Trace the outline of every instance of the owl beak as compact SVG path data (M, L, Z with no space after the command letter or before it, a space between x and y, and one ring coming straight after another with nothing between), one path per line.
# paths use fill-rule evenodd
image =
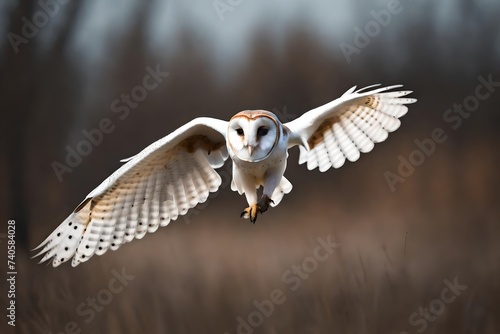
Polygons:
M248 148L249 155L252 156L252 155L254 151L254 146L249 145Z

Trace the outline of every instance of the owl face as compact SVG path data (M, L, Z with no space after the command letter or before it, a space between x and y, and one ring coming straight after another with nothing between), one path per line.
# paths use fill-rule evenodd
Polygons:
M244 111L237 114L231 119L229 123L227 136L228 140L228 145L233 153L240 159L244 161L253 162L261 161L268 157L275 147L279 139L280 133L280 124L276 117L272 112L260 111Z

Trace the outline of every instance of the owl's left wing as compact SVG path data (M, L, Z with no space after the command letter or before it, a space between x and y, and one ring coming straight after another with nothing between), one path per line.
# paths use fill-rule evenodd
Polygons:
M207 117L195 119L163 138L155 142L133 157L125 160L125 164L93 190L79 206L36 249L41 248L39 255L43 255L41 262L51 260L54 267L71 259L73 267L95 255L101 255L109 249L115 250L123 244L131 241L135 238L140 239L148 232L153 232L185 213L199 203L206 201L210 192L217 191L222 181L220 176L214 169L222 166L228 157L225 141L226 130L228 122Z
M318 167L322 173L331 167L338 168L342 166L346 159L353 162L359 159L361 152L368 152L372 150L375 144L384 141L387 137L389 132L395 131L400 125L400 119L408 110L406 104L415 103L416 99L403 97L411 93L411 91L394 91L399 85L375 89L370 91L365 91L379 85L374 85L355 91L356 87L352 87L338 99L310 111L293 121L284 124L289 131L289 147L300 145L299 165L307 162L307 168L311 170Z

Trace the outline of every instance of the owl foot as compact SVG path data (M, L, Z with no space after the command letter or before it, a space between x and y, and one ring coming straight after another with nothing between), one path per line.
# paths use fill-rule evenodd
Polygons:
M248 207L241 213L240 217L244 218L245 219L251 219L249 220L253 223L251 224L255 224L259 210L257 204L252 204L252 205Z
M257 217L259 213L263 213L268 210L269 206L270 203L274 203L268 196L264 195L263 195L261 199L257 204L253 204L247 208L241 213L240 217L242 217L246 219L250 219L251 223L255 224Z
M258 207L260 212L263 213L268 210L270 203L273 203L274 205L274 201L266 195L263 195L261 199L257 204Z

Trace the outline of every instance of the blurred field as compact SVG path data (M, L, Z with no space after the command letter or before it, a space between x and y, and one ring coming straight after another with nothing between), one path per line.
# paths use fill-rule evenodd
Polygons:
M388 2L364 1L246 1L220 21L211 1L72 1L16 54L6 40L0 41L0 109L2 117L0 173L4 182L0 190L0 221L17 220L17 325L14 331L1 320L0 333L135 333L237 333L239 317L248 322L258 303L269 299L277 288L286 300L256 328L242 329L242 333L446 333L500 333L500 176L499 87L455 131L443 119L444 111L475 93L479 75L500 82L498 21L500 5L493 1L402 2L404 9L348 64L338 45L355 41L355 28L373 20L372 10L382 10ZM323 174L297 165L298 153L292 150L286 175L295 187L277 208L267 211L254 226L238 217L246 201L227 187L210 199L207 206L159 231L72 269L68 263L56 269L30 261L28 251L42 241L93 188L120 166L119 159L129 157L198 115L227 119L243 109L269 109L292 118L336 98L355 84L361 87L375 83L404 85L418 101L402 119L402 127L357 162ZM385 171L397 172L399 155L407 159L417 147L413 141L429 138L434 128L442 128L448 138L392 193L384 177ZM51 166L54 161L64 162L68 146L74 148L84 138L81 131L96 129L103 118L110 118L117 127L60 182ZM171 74L121 121L111 103L142 83L147 65ZM283 278L292 267L304 264L315 252L318 237L331 237L342 245L292 291ZM19 0L0 5L0 33L22 31L22 16L32 17L39 8L38 2ZM424 310L438 304L447 281L455 281L468 287L435 317ZM134 277L122 291L110 294L110 284L121 270ZM87 298L112 296L91 321ZM7 301L5 292L0 293L2 309Z
M466 190L458 196L448 191L430 190L426 199L414 196L419 187L433 188L433 182L452 182L451 177L438 169L450 170L446 148L429 163L435 172L433 177L424 181L418 171L394 194L390 193L381 175L373 174L365 175L354 165L347 165L345 170L323 174L311 173L313 181L297 186L278 207L261 216L255 227L237 216L245 201L227 188L186 224L182 219L155 233L75 268L66 265L56 269L35 265L35 261L20 257L18 333L63 333L66 324L72 320L86 333L237 333L237 317L246 319L255 309L253 302L268 299L274 289L283 290L286 299L262 325L254 329L254 333L385 333L416 332L422 327L409 324L409 316L440 296L445 278L452 282L455 277L468 288L427 326L426 333L497 333L500 329L500 289L498 208L487 212L483 206L491 196L498 196L498 178L487 179L487 166L474 163L482 152L472 152L470 172L478 176L471 188L466 178L460 185ZM341 246L292 292L282 280L283 273L313 254L318 236L325 238L330 234ZM88 317L77 313L77 306L107 287L114 270L122 270L136 278L87 324ZM359 164L367 164L381 160L379 149L374 154L363 156ZM36 225L37 235L47 234L52 226ZM340 192L344 182L352 182L352 192ZM363 190L369 185L378 190L370 192ZM301 174L306 168L295 167Z

